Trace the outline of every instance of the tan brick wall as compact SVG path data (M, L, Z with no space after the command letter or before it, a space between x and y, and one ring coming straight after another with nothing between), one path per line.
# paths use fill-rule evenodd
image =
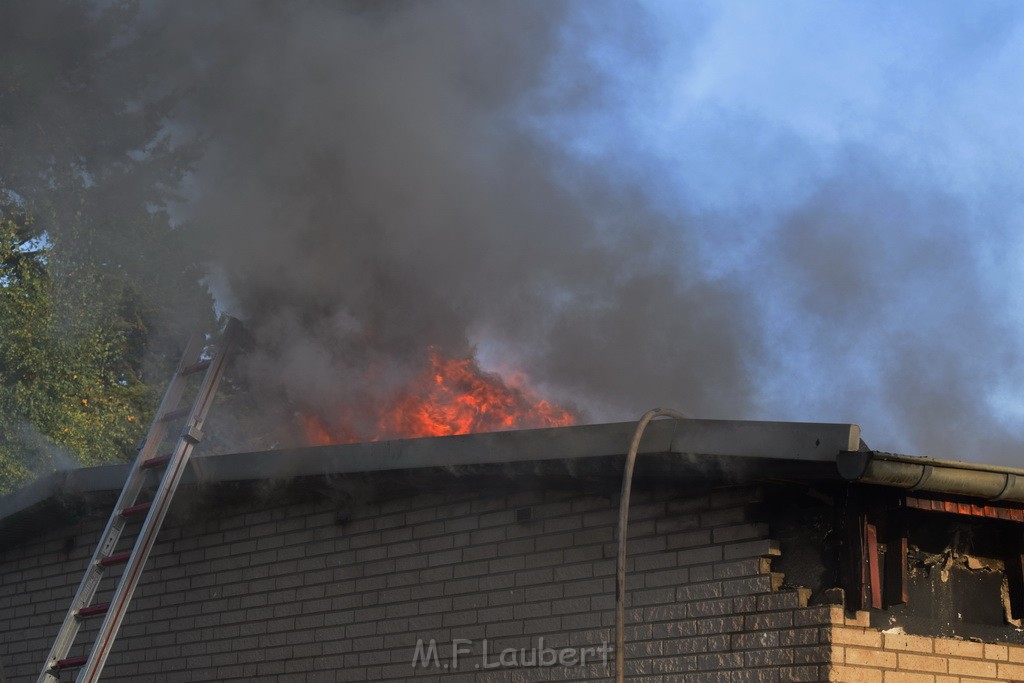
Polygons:
M975 683L998 681L1008 682L1024 681L1024 646L986 643L881 632L868 627L867 613L858 613L855 618L844 617L839 609L832 611L831 654L832 666L829 680L841 683Z

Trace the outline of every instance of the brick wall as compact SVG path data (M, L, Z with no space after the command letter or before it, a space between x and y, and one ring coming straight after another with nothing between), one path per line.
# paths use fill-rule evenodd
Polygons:
M338 505L325 496L303 503L250 502L214 505L182 492L152 556L105 672L105 680L277 680L281 681L444 680L468 681L609 680L613 660L569 667L479 669L482 639L487 639L493 662L501 649L544 646L550 649L592 647L613 641L616 492L535 491L434 493L349 505L344 524L337 523ZM871 636L855 626L832 629L836 615L830 607L807 607L808 591L780 589L783 577L771 571L771 559L780 552L749 506L757 493L734 488L682 499L672 494L637 493L631 516L627 653L631 676L638 681L827 681L830 657L841 657L835 676L858 675L861 652L901 657L933 655L934 651L898 650L846 642L844 638ZM92 519L59 529L43 530L33 540L0 552L0 658L11 681L36 677L105 519ZM454 638L474 641L457 670L410 666L418 639L437 641L439 663L449 663ZM997 673L1018 662L1003 647L1004 661L986 665ZM520 508L530 508L532 520L516 521ZM878 662L862 671L881 676Z
M880 632L867 627L867 613L858 613L857 619L844 618L840 610L833 614L832 645L833 666L829 680L846 683L976 683L998 681L1024 681L1024 646L997 644Z

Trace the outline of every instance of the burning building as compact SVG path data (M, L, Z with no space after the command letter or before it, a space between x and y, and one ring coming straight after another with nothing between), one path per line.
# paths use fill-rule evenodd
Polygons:
M368 442L196 457L178 494L104 671L107 680L438 680L491 681L610 680L615 672L616 527L625 456L634 424L622 423ZM1007 681L1024 679L1024 545L1024 471L887 454L867 448L856 425L690 420L652 422L640 443L626 540L625 677L639 681ZM56 473L0 501L0 660L10 681L36 676L127 468L116 465Z
M979 92L1002 104L1016 70L1012 22L1000 12L971 20L970 40L881 11L858 40L846 32L862 24L810 4L812 19L767 26L747 9L716 12L697 2L682 22L619 3L535 2L473 3L183 3L155 0L88 13L76 3L22 3L8 14L13 57L2 129L8 192L45 207L39 225L78 263L77 244L112 273L140 275L132 290L178 294L175 283L202 277L217 308L244 318L255 342L238 364L248 398L244 439L265 425L297 426L309 447L211 455L193 459L104 672L111 679L223 680L608 679L616 613L617 519L630 424L583 425L569 398L600 423L653 403L687 405L703 415L830 416L859 412L906 451L1019 454L1018 348L1019 194L1008 106L979 106ZM647 680L1024 680L1021 471L893 456L866 449L855 426L688 420L654 425L641 444L628 544L625 658L630 678ZM122 465L58 472L0 501L0 661L12 679L36 675L127 470ZM537 384L483 372L504 364L525 370ZM848 62L867 43L879 62ZM833 90L852 78L867 78L862 89ZM820 110L810 104L826 91L834 103ZM979 53L949 55L970 42Z

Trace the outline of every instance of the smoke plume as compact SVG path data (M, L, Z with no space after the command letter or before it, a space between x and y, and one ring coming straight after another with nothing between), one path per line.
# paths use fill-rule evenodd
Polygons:
M694 406L704 415L744 415L750 406L743 368L743 303L735 287L703 278L680 220L655 211L636 182L618 183L566 156L537 136L524 121L533 110L592 106L603 76L580 62L575 89L551 94L548 81L572 7L564 3L281 4L186 7L172 3L157 20L169 59L157 66L170 88L191 92L177 113L177 125L207 133L208 152L193 178L196 194L187 216L210 244L222 302L247 321L256 345L244 363L263 390L327 414L387 396L425 367L429 347L459 358L485 347L506 367L522 371L558 400L578 404L591 419L628 418L657 403Z
M1019 465L1021 448L1019 287L1020 133L1020 95L1008 87L1024 63L1021 11L997 3L950 17L929 7L831 7L799 3L789 12L743 3L621 5L609 2L152 2L144 3L139 31L148 47L136 67L149 75L153 97L170 97L165 129L177 140L203 143L175 213L205 251L210 280L221 308L246 319L253 341L242 368L265 409L318 411L326 420L358 405L378 403L424 370L432 347L456 359L476 353L486 367L523 372L548 399L575 405L592 421L630 419L659 404L701 417L860 422L871 447Z

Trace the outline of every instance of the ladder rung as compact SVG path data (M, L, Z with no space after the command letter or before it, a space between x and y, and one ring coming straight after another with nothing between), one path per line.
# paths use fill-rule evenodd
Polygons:
M166 465L172 459L172 454L169 454L161 456L147 459L139 466L143 469L150 469Z
M88 660L88 656L78 656L76 657L71 657L59 660L56 661L52 668L55 669L64 669L82 667Z
M105 567L126 563L131 556L131 551L127 551L107 556L99 560L99 564Z
M211 362L210 360L203 360L183 368L180 374L183 376L187 376L193 374L204 371L210 366Z
M96 616L104 614L108 611L110 604L108 603L102 603L88 606L80 609L76 612L76 616L83 618L88 617Z
M152 504L150 501L145 503L139 504L127 507L121 510L119 514L123 517L129 517L146 513L150 508Z
M170 422L179 419L188 415L191 409L192 408L187 407L166 412L160 419L161 422Z

